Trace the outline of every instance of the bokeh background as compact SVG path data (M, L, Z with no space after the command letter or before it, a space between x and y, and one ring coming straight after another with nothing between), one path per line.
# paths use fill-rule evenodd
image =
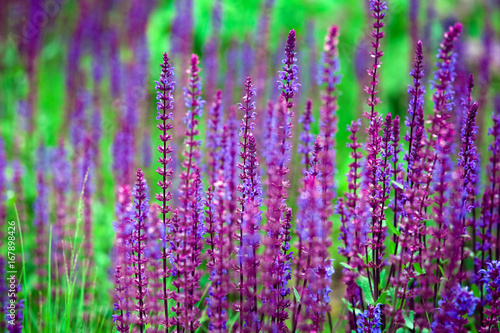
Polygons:
M54 167L55 149L62 142L66 142L70 159L78 159L79 149L70 145L81 130L92 137L94 149L88 176L88 187L92 192L91 199L93 286L97 291L90 307L98 320L92 330L109 331L112 302L111 254L114 236L113 223L115 216L116 186L128 176L121 171L118 144L125 127L132 126L132 135L127 144L133 152L130 171L142 167L151 185L156 182L155 123L156 114L154 84L157 79L163 52L168 52L174 58L177 85L176 110L179 120L185 110L182 105L181 87L185 85L184 71L191 52L200 55L207 111L216 88L223 89L225 110L239 101L245 75L264 79L258 87L258 117L265 117L266 102L277 98L277 76L288 31L293 28L296 32L301 87L295 112L295 123L307 99L313 100L314 115L318 115L319 93L316 83L316 73L327 28L333 24L340 26L339 56L342 79L339 87L337 149L337 183L339 196L345 191L348 159L346 125L360 116L365 107L366 94L362 90L368 79L366 71L371 62L369 52L370 30L369 6L366 0L174 0L2 0L0 8L0 134L5 152L2 160L6 172L2 180L2 203L7 221L15 219L14 203L17 207L23 231L27 296L34 300L45 292L38 289L36 250L40 245L35 219L35 205L40 195L36 174L41 169L48 184L46 230L56 221L58 203L50 184L60 171ZM457 21L463 22L464 32L458 47L457 67L464 73L473 73L476 78L475 96L481 104L479 116L480 132L485 136L494 104L495 94L499 93L500 51L500 1L476 0L389 0L380 74L380 114L390 112L404 119L408 103L407 86L410 82L409 72L416 40L421 39L424 44L428 92L439 41L445 29ZM289 201L294 208L300 170L299 158L295 156L292 165L292 187ZM32 316L27 328L36 332L37 314L44 307L33 301L27 307ZM342 288L337 282L334 288L334 312L340 311ZM175 131L178 144L182 142L182 122ZM78 173L82 179L81 168L71 167L66 178ZM78 195L67 198L69 206L77 204ZM203 120L201 126L203 139L205 124ZM312 131L319 132L316 121ZM335 245L331 255L337 256ZM484 153L485 144L479 146Z

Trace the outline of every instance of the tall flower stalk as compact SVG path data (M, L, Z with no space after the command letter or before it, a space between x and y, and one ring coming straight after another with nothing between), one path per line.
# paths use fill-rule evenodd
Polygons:
M371 77L370 85L365 87L365 91L369 96L366 103L369 107L369 111L364 112L363 116L369 120L369 125L367 129L368 137L367 150L368 154L367 159L366 172L368 191L367 199L371 210L371 228L372 238L369 246L372 250L372 257L374 261L371 265L367 266L367 275L370 282L372 294L376 300L379 296L380 271L383 264L384 243L385 233L382 227L383 220L385 219L383 211L384 200L381 196L383 190L381 184L379 165L381 162L380 154L382 150L380 132L382 124L381 117L375 107L381 102L378 94L377 86L379 82L379 69L381 64L380 60L384 53L381 50L381 39L386 35L380 30L386 25L383 21L387 7L385 2L378 0L370 0L370 7L371 15L375 21L372 25L373 29L371 35L373 40L371 45L373 49L370 53L374 61L367 74ZM372 273L368 273L368 268L372 268Z
M172 199L172 194L169 190L172 185L171 178L173 174L173 170L170 166L173 158L169 155L173 153L173 148L169 143L172 139L172 135L167 132L173 128L172 122L174 114L170 111L173 109L173 93L175 86L173 79L173 69L170 63L170 59L167 53L163 53L163 62L161 65L160 79L156 82L157 100L157 116L156 118L159 122L157 126L161 133L159 137L161 142L157 148L160 154L159 161L161 167L158 167L156 171L162 178L157 182L161 192L156 194L156 198L160 203L160 213L162 221L162 258L163 268L163 298L165 317L165 332L167 332L170 325L169 320L169 311L168 304L169 292L167 288L167 280L171 273L166 262L169 260L167 252L167 230L170 226L170 221L167 215L173 208L169 204Z
M240 139L239 146L241 150L239 154L242 162L237 165L240 170L240 183L237 187L241 194L238 199L239 204L238 211L239 216L238 223L239 228L237 237L240 245L237 251L237 261L236 266L239 273L239 280L236 285L239 292L239 305L235 308L240 312L239 321L239 326L242 330L244 318L248 316L247 311L256 312L256 308L257 304L255 304L248 309L243 310L244 287L244 272L243 268L244 262L244 256L246 251L244 243L244 237L243 230L245 226L244 220L246 212L246 206L249 200L258 200L253 197L260 194L252 191L258 190L256 166L255 155L255 139L253 135L255 115L255 102L252 100L256 93L251 77L247 77L244 87L245 94L238 106L239 110L244 112L243 118L240 128ZM250 147L250 140L253 139L253 146ZM254 150L250 152L251 147Z
M139 317L136 322L141 333L145 331L148 315L147 298L148 292L148 279L146 275L146 269L147 259L144 252L146 248L148 215L149 209L146 191L147 187L142 170L138 169L136 174L137 178L136 180L133 194L134 198L134 229L132 237L133 241L133 253L132 260L134 267L135 280L133 280L136 287L136 307Z
M199 75L200 70L198 56L194 54L191 57L190 66L187 72L189 76L188 85L184 90L185 103L187 110L184 120L186 124L186 132L184 158L182 165L184 169L180 176L181 184L179 189L180 199L179 215L180 221L176 237L177 249L176 258L177 278L173 285L178 289L176 297L177 305L173 308L177 315L177 327L186 331L195 331L199 326L199 310L196 306L200 296L198 291L199 285L199 274L196 270L200 264L199 253L201 249L200 243L203 233L203 217L201 213L203 205L202 196L199 190L201 183L201 172L199 166L200 154L199 150L200 142L194 139L200 134L197 127L202 113L202 109L205 102L201 98L201 81Z

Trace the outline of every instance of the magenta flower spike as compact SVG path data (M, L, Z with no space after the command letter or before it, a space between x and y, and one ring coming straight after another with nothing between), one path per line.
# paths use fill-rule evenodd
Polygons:
M458 284L445 290L443 297L439 302L439 305L435 319L431 326L432 332L435 333L446 333L450 332L459 333L466 333L468 330L464 327L468 322L467 316L473 315L475 308L479 302L478 298L474 296L473 292L469 291L467 287L462 287Z
M206 147L209 149L207 158L208 162L208 169L207 171L210 184L214 184L218 177L218 173L222 167L220 164L223 158L222 153L222 128L223 124L222 101L222 91L218 90L214 97L214 101L208 113L207 128L207 142Z
M207 193L206 208L206 223L208 235L206 241L210 248L208 249L209 259L207 266L211 272L209 278L211 282L206 300L207 306L207 314L210 319L209 328L209 332L226 332L227 328L228 312L229 308L228 295L232 290L229 279L231 266L229 259L231 254L229 251L228 243L231 236L229 232L229 227L225 220L226 210L225 203L226 189L226 185L221 179L214 184L214 190L210 187Z
M479 330L480 333L493 332L498 328L500 313L500 262L496 260L486 263L486 269L482 269L477 273L481 275L481 282L483 283L485 292L484 307L484 317ZM483 292L481 288L481 296Z
M266 215L268 223L265 227L267 234L263 241L265 248L262 259L264 271L261 277L263 285L261 314L270 318L262 324L264 329L277 330L281 332L285 330L285 321L288 317L287 309L291 302L285 298L291 293L287 283L291 276L291 267L292 253L288 252L290 246L284 244L286 237L284 233L285 229L283 223L287 223L284 214L287 208L285 200L288 196L287 190L290 182L285 178L289 171L288 164L290 159L289 154L291 147L289 140L291 135L291 117L293 113L287 108L288 104L283 98L277 109L277 123L278 129L276 145L271 163L268 167L268 188L265 203L268 208Z
M404 158L408 163L407 171L411 169L414 160L411 157L415 157L412 153L413 144L416 130L419 125L423 123L423 119L420 119L420 115L423 114L425 87L422 83L422 80L424 76L423 67L424 66L423 59L423 51L422 42L418 41L416 46L415 57L412 70L411 69L410 74L413 78L413 85L408 85L408 92L410 95L410 100L408 110L408 114L406 117L405 124L409 129L405 136L405 139L408 143L408 151Z
M198 125L205 102L201 98L201 83L198 56L194 54L191 57L190 66L187 72L189 76L188 85L184 90L185 103L187 110L184 120L186 124L186 132L184 158L182 165L184 169L180 176L181 184L179 190L180 199L179 220L175 242L176 250L176 274L177 278L172 284L179 290L174 297L177 303L173 310L177 314L176 323L178 329L193 330L199 328L199 309L195 306L200 297L199 290L199 282L200 274L197 270L201 262L199 257L202 246L202 237L205 232L204 228L202 211L204 204L202 196L201 185L200 156L199 147L202 143L194 138L199 135Z
M170 270L167 264L168 259L167 248L167 230L170 225L170 220L167 216L173 209L169 203L172 199L172 194L169 190L172 185L172 180L173 170L171 166L172 160L173 147L169 143L172 139L172 135L168 133L172 128L173 114L171 111L173 108L173 93L175 86L173 69L170 63L170 59L167 53L163 53L163 62L161 65L160 80L156 82L157 98L157 115L156 119L159 121L157 127L160 131L159 139L161 142L156 149L160 152L160 156L158 160L161 166L157 168L156 172L160 175L161 179L157 182L160 189L155 198L159 201L162 224L162 263L163 297L165 321L164 326L166 332L170 326L169 319L168 297L169 291L167 288L167 280L170 276Z
M323 58L323 63L321 63L319 81L324 87L322 94L322 104L320 110L320 133L324 141L322 144L324 152L320 164L322 179L323 207L322 212L323 214L322 221L324 225L327 219L333 212L331 201L333 200L336 190L334 180L334 176L336 171L335 158L335 138L337 130L337 117L336 113L338 108L336 92L337 86L340 82L338 52L338 46L339 30L337 26L331 26L325 38Z
M279 77L278 86L281 91L281 95L286 102L286 106L289 110L293 107L293 103L292 99L298 91L300 85L298 82L298 67L296 63L297 62L295 48L295 44L296 40L295 30L292 29L289 33L286 44L285 49L285 59L282 61L284 65L282 69L279 73Z
M314 122L314 118L312 114L312 104L311 100L307 100L305 109L299 120L299 123L302 124L302 130L299 135L299 140L300 142L298 146L298 153L302 155L301 162L304 166L302 172L305 176L308 172L310 167L314 142L315 139L313 134L311 132L311 123Z
M116 235L113 258L115 263L115 288L114 299L115 297L114 309L117 313L113 314L113 319L119 332L129 332L129 328L132 323L132 318L133 304L132 300L135 296L133 285L134 274L132 258L133 251L132 246L133 241L132 236L134 228L133 219L132 192L130 186L126 185L119 188L117 196L115 229Z
M146 241L147 241L148 216L149 210L147 194L146 195L147 187L142 170L138 168L135 186L133 191L134 201L134 229L132 233L132 247L133 253L132 260L135 277L133 281L136 287L136 297L137 302L135 305L138 317L134 323L139 327L140 333L145 332L145 327L147 322L149 309L147 300L148 290L148 279L146 273L147 258L145 256L145 250L147 247Z
M381 64L380 59L383 55L380 43L385 34L380 30L386 25L383 21L387 9L386 2L378 0L370 0L370 7L371 15L376 21L372 24L373 30L371 34L373 40L371 45L373 49L370 53L374 62L368 72L371 79L370 85L365 87L365 91L369 96L366 103L370 108L370 111L365 111L363 116L369 120L369 125L366 131L369 137L366 148L368 152L366 170L366 199L370 207L371 215L371 229L372 239L368 246L372 249L372 257L374 261L371 265L373 280L370 284L374 299L379 297L380 270L382 266L382 262L380 254L384 253L384 245L379 241L383 239L385 232L382 227L382 223L385 218L383 214L384 198L385 195L380 176L380 165L382 161L380 155L382 151L382 139L379 133L382 126L382 119L375 107L381 102L378 94L377 86L379 82L379 69ZM368 277L370 280L370 275L368 272Z
M434 111L436 116L433 120L431 129L437 128L438 129L445 125L446 121L451 117L450 112L453 107L453 94L452 83L456 75L454 70L455 66L456 56L454 52L455 43L462 32L462 25L458 23L453 26L450 26L448 31L444 34L444 38L440 45L438 56L439 61L436 65L438 68L434 75L434 80L433 87L435 91L432 98L434 103Z
M262 191L259 174L255 138L253 133L255 124L255 105L254 98L256 94L254 86L252 82L251 77L247 77L244 87L244 95L241 102L238 105L239 110L243 112L243 118L240 127L240 142L239 142L241 162L237 165L240 170L240 182L238 186L238 190L241 194L238 198L238 217L237 224L239 229L235 241L239 242L239 247L235 248L237 257L235 265L239 274L239 278L236 284L239 295L239 304L234 304L234 309L240 313L239 320L239 326L241 330L245 327L243 324L246 320L246 326L258 327L259 324L254 321L257 316L257 310L256 293L254 291L249 294L248 289L253 287L257 280L255 268L249 270L248 261L255 263L256 259L256 251L259 243L258 232L258 228L260 217L254 217L255 211L249 212L245 211L250 200L254 205L261 202ZM250 220L255 227L248 228L246 220ZM248 285L247 279L250 278L252 285ZM247 271L251 276L246 275ZM249 233L244 233L245 229Z

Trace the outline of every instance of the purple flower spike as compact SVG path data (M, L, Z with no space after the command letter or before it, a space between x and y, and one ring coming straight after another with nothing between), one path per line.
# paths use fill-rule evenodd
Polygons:
M303 170L303 175L307 174L310 167L310 161L314 143L314 136L311 132L311 123L314 122L314 118L312 114L312 104L311 100L307 100L305 109L304 113L300 117L299 121L302 125L302 130L299 135L300 142L298 146L298 153L302 154L301 163L304 165Z
M242 99L242 103L238 103L238 109L244 112L240 128L240 138L239 146L241 150L239 154L242 162L237 165L241 171L240 176L240 183L237 189L242 193L238 199L239 204L238 213L240 215L237 222L239 228L237 238L241 246L237 250L237 262L236 266L239 273L239 281L236 286L239 291L239 304L235 305L235 309L240 313L239 327L243 329L243 320L249 316L248 311L256 312L256 303L249 308L245 308L243 303L244 291L244 256L246 251L244 241L243 230L245 226L244 220L246 212L246 207L249 200L258 200L253 197L259 196L261 191L258 186L259 184L256 156L255 138L253 135L255 116L255 103L252 98L256 95L254 86L252 82L251 77L247 77L244 87L245 93Z
M370 53L374 60L372 68L368 70L368 74L372 79L369 86L365 86L365 92L369 94L369 97L366 104L372 108L369 114L365 112L364 116L368 119L372 121L377 117L374 107L380 103L380 99L376 96L378 92L376 89L378 82L378 71L381 64L380 59L384 54L380 49L380 41L386 34L380 30L386 25L383 21L387 7L385 2L378 0L370 0L370 6L371 16L376 20L372 25L373 29L371 35L374 39L371 44L373 49Z
M366 168L366 176L365 180L366 184L366 201L370 207L372 240L370 245L374 262L372 266L373 282L370 282L373 295L375 299L379 297L379 280L382 258L384 251L383 243L380 242L385 232L382 227L382 223L385 218L384 216L383 209L385 203L383 189L380 166L382 160L380 156L382 152L382 139L379 133L382 127L382 119L375 107L381 102L378 96L377 86L379 82L378 73L381 64L380 59L383 55L380 43L385 34L380 30L386 25L383 21L387 9L386 2L378 0L370 0L370 6L371 16L376 20L372 24L373 30L371 34L373 40L371 44L373 50L369 53L375 61L367 72L371 79L370 85L365 87L365 91L369 96L366 103L370 108L370 111L364 111L363 116L369 120L369 125L366 131L369 137L366 148L368 153Z
M485 333L496 332L495 328L498 332L498 326L500 322L500 261L494 261L486 263L486 269L481 269L478 273L482 276L481 281L485 287L485 301L484 318L479 333Z
M173 174L173 170L170 166L172 159L171 155L173 151L173 147L169 143L172 139L172 135L167 132L173 128L172 122L174 114L170 111L173 109L173 93L175 86L173 79L174 73L167 53L164 53L161 67L160 80L156 82L157 98L157 119L159 122L157 126L161 133L159 137L161 142L157 149L161 155L158 160L161 165L156 171L162 178L157 182L161 192L156 194L156 198L160 203L160 212L163 225L163 238L162 242L163 280L163 297L165 316L165 328L168 329L169 325L168 298L167 279L170 275L170 271L167 267L167 248L166 231L170 223L170 219L166 216L173 208L168 204L172 199L172 193L168 191L172 184L171 178Z
M188 85L184 90L185 105L187 109L184 121L186 123L185 142L186 149L183 154L185 159L182 163L183 170L180 176L181 183L179 188L180 204L178 215L179 221L176 227L175 245L176 259L176 280L172 283L179 291L173 296L177 302L173 309L177 315L176 324L179 330L195 330L201 325L198 319L200 311L196 305L200 298L199 287L200 273L197 268L201 265L200 254L202 247L202 237L205 232L203 221L203 210L204 202L202 196L201 183L200 156L199 147L202 143L194 138L199 135L198 125L205 102L201 98L201 83L198 56L194 54L191 57L190 66L187 72L189 76Z
M339 69L338 50L338 46L339 30L337 26L331 26L325 38L324 50L319 79L324 86L324 90L322 94L322 103L320 111L320 133L324 141L322 144L324 152L322 155L321 170L322 175L324 203L323 212L326 217L332 215L332 208L331 201L336 191L334 182L335 166L335 153L334 148L337 129L337 117L336 113L338 109L336 91L341 78L337 73ZM328 217L323 218L323 224Z
M479 301L467 287L461 287L458 283L452 287L447 288L442 298L439 302L438 312L435 317L435 319L431 326L431 331L434 333L447 333L451 332L456 333L464 333L468 332L465 326L468 322L467 316L472 316Z
M294 303L293 322L293 330L298 326L303 330L322 331L325 320L325 315L329 310L329 297L332 269L328 250L331 245L330 237L332 224L329 218L333 213L332 202L336 191L334 181L335 167L334 163L335 157L334 149L337 120L336 114L337 108L336 86L341 78L337 73L338 69L338 27L332 25L325 38L325 45L319 72L318 83L325 86L322 95L322 103L320 111L320 136L316 139L314 156L309 173L304 176L304 188L299 199L300 214L298 219L299 239L299 257L297 261L297 289L304 298L305 314L301 313L302 304L296 309L296 299ZM312 323L307 323L310 317Z
M290 182L285 178L289 171L288 166L290 160L291 140L291 119L294 113L288 108L289 103L282 99L278 106L277 113L277 138L270 164L268 168L269 182L266 204L268 208L266 214L268 221L266 227L267 236L263 240L265 250L262 258L264 271L261 276L264 288L261 294L263 304L261 308L261 314L270 318L264 323L264 330L277 330L281 332L286 331L285 321L288 317L287 309L291 302L285 298L291 293L287 283L291 276L291 267L292 253L288 252L287 247L281 247L286 238L286 219L285 212L287 207L285 201L288 196L287 190Z
M492 141L488 148L491 154L487 169L489 183L483 199L483 203L482 216L483 224L480 237L482 241L483 252L488 251L488 253L484 253L481 255L482 265L479 267L484 267L485 258L489 255L491 259L493 254L491 234L496 224L497 234L497 240L495 258L499 258L500 250L500 231L499 224L496 220L494 211L495 207L494 203L496 194L500 185L500 101L500 96L497 96L495 102L496 110L491 117L493 122L492 126L488 131L488 135L492 137Z
M134 230L133 217L133 207L131 201L132 195L130 186L124 184L119 190L117 195L118 199L116 206L116 215L115 230L116 234L114 258L115 266L115 299L114 310L119 313L113 315L114 321L119 332L129 332L129 328L131 323L131 311L133 311L133 304L132 299L135 295L133 285L134 273L132 259L132 242L133 244L132 234Z
M289 109L293 107L292 99L298 91L300 85L298 82L298 67L296 63L297 62L295 48L295 30L292 29L289 33L286 44L285 49L285 59L282 61L284 65L282 69L279 73L279 85L278 87L281 91L281 95L286 102L286 107Z
M214 98L214 101L209 111L209 117L207 127L208 128L207 135L207 148L209 149L208 158L209 169L208 173L210 184L214 184L218 177L217 172L221 171L222 147L222 128L223 122L222 105L222 91L218 90Z
M456 56L454 52L455 43L462 32L462 23L457 23L456 25L449 27L449 30L444 34L444 38L440 45L440 48L437 57L440 61L436 65L438 68L434 75L434 81L433 86L436 90L433 97L435 112L440 115L441 120L436 125L442 125L451 116L450 112L453 106L453 96L452 83L456 75L455 70L455 62Z
M419 119L423 113L424 102L425 86L421 83L424 76L423 67L423 53L422 42L418 41L416 46L415 57L412 70L411 69L410 74L413 78L413 85L408 85L408 92L410 95L410 101L408 109L408 114L406 117L405 125L409 128L409 133L405 134L405 139L408 143L408 152L405 156L405 159L408 163L407 171L411 169L413 163L412 154L412 149L417 125L423 124L423 119Z
M363 314L360 314L357 320L357 333L381 333L381 328L382 324L380 304L376 304L375 306L369 304L367 310L365 310Z
M137 301L136 308L139 317L136 322L141 333L145 330L148 308L148 304L146 298L148 294L148 279L146 275L146 269L147 260L145 254L147 235L147 227L149 209L147 195L147 187L143 172L139 168L136 175L137 177L133 193L134 199L134 206L135 210L134 217L134 229L132 237L133 241L133 255L132 260L134 267L134 271L136 278L133 280L137 289L136 297Z
M130 327L126 318L130 315L127 311L127 282L125 281L126 277L122 273L122 265L117 265L115 269L115 295L116 303L114 303L114 310L119 312L113 315L113 322L115 322L117 331L123 333L130 332Z
M473 102L468 111L467 115L464 119L461 134L461 138L462 146L459 153L458 166L463 167L463 178L464 186L468 188L467 192L474 196L472 183L475 181L476 174L475 173L477 160L475 140L478 129L476 125L476 117L478 109L478 102Z
M229 225L225 223L226 211L225 203L226 191L226 185L221 179L214 184L214 193L210 187L205 205L207 206L207 231L209 235L206 241L210 247L208 251L210 258L207 266L210 271L211 286L209 288L207 300L207 314L210 319L209 328L209 332L226 332L229 304L227 296L231 290L230 286L229 277L230 263L228 259L230 255L228 244L230 236Z

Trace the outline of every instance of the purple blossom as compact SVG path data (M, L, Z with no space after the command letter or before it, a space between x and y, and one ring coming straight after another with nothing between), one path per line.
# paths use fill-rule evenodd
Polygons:
M285 178L289 171L288 167L291 145L289 141L291 137L291 119L293 112L287 107L291 105L282 99L277 110L277 139L270 165L268 167L268 189L265 204L268 208L266 215L268 221L266 227L266 236L263 240L265 248L262 258L264 272L261 277L264 288L261 294L262 300L261 314L270 318L264 324L264 330L273 330L284 331L286 327L285 321L288 317L287 309L291 302L285 298L291 293L286 283L291 277L290 262L292 258L292 253L288 253L287 246L283 247L286 237L286 219L283 219L287 208L285 200L288 196L289 181Z
M160 143L157 148L160 154L159 161L161 167L158 167L156 171L162 178L157 182L161 192L156 194L156 198L160 203L160 211L162 223L162 255L163 293L162 297L164 305L165 317L165 328L169 328L168 296L169 292L167 288L167 278L171 275L167 265L168 256L167 253L167 245L166 233L170 223L170 219L166 216L173 208L169 204L172 199L172 194L169 190L172 186L172 181L173 169L171 168L173 147L168 142L172 140L172 136L167 132L172 129L173 112L169 112L173 109L173 93L175 86L173 79L173 69L170 64L170 60L167 53L163 53L163 62L161 65L160 80L156 82L157 98L157 116L156 118L159 122L157 126L161 133L159 137Z
M380 333L383 331L381 330L382 324L380 304L376 304L375 306L369 304L368 307L363 313L358 315L357 322L357 333Z
M214 184L218 177L217 173L221 170L220 162L222 158L222 128L223 124L222 107L222 91L218 90L214 98L214 101L208 113L209 117L207 127L207 143L206 145L209 150L208 159L209 168L208 171L208 175L210 180L210 184Z
M282 62L284 65L281 71L279 71L279 83L278 87L281 91L281 95L287 103L286 107L289 109L293 107L292 99L298 91L300 85L298 82L298 70L295 48L295 30L292 29L289 33L286 44L285 49L285 57Z
M483 320L482 325L479 331L480 333L495 332L498 328L500 321L500 262L496 260L486 263L486 269L482 269L477 273L482 276L481 281L484 285L486 297L484 303L485 308L484 311L485 316Z
M423 51L422 42L418 41L416 46L415 57L412 70L411 69L410 74L413 78L413 85L408 85L408 92L410 95L410 100L408 110L408 114L406 117L405 124L409 129L405 136L405 139L408 143L408 153L405 155L405 159L408 163L407 171L411 169L415 156L412 152L416 127L423 126L423 110L424 104L425 86L421 84L424 76L423 67Z
M136 323L142 333L146 325L147 316L148 309L146 296L148 295L148 279L146 275L147 266L147 259L145 256L148 223L149 215L148 217L149 208L147 194L147 187L143 172L139 168L137 171L137 178L133 192L134 200L134 229L132 235L132 246L133 252L132 261L136 278L133 280L137 290L136 297L137 300L136 307L139 317Z
M207 266L211 272L210 276L211 284L209 288L207 300L207 314L210 319L209 327L209 331L214 332L222 332L226 331L229 303L227 297L230 290L229 281L229 273L230 265L227 259L230 255L227 250L227 241L230 236L228 226L225 222L225 209L224 200L226 188L224 182L220 180L214 183L215 193L213 192L212 187L209 188L205 204L207 208L206 213L206 223L208 235L205 240L211 248L207 251L210 257Z
M315 139L313 134L311 132L311 123L314 122L314 118L312 114L312 104L311 100L307 100L305 110L303 114L299 117L299 123L302 124L302 130L299 135L300 142L298 146L298 153L302 154L301 162L304 166L302 171L305 176L310 168L310 161L314 143Z
M234 306L240 314L239 327L243 328L243 319L249 317L249 311L256 313L257 304L243 306L244 290L244 272L243 267L245 252L249 251L245 248L243 232L246 209L246 205L250 199L255 203L258 199L254 199L255 196L259 196L261 191L259 184L256 155L255 139L253 135L255 115L255 103L252 98L256 95L255 89L250 77L247 77L244 87L245 91L242 100L238 105L239 110L244 112L239 134L240 138L239 146L241 149L239 154L241 161L237 166L241 170L240 177L240 183L237 188L241 193L237 203L239 203L237 224L239 228L237 238L240 244L237 250L237 261L236 266L239 273L239 281L236 286L239 291L239 304Z
M458 283L452 287L447 288L442 298L439 302L438 312L435 317L435 319L431 326L431 331L434 333L440 333L451 332L456 333L467 332L465 326L468 322L467 316L473 315L475 309L480 300L476 297L474 297L473 293L469 291L467 287L461 287Z
M202 213L204 204L201 187L201 172L198 166L200 157L199 147L201 143L194 138L199 134L197 126L199 122L198 118L202 116L202 108L205 103L201 98L201 81L199 75L200 71L198 57L194 53L191 57L190 66L187 72L189 76L188 85L184 90L185 103L187 110L184 119L186 126L184 161L181 163L184 169L180 175L181 183L179 188L180 202L179 212L180 220L176 227L175 246L176 257L175 261L177 278L172 284L179 290L174 296L177 303L173 310L177 314L176 323L179 329L194 330L199 327L199 309L195 306L201 296L198 291L200 274L197 268L201 265L200 254L202 246L202 237L205 232Z

